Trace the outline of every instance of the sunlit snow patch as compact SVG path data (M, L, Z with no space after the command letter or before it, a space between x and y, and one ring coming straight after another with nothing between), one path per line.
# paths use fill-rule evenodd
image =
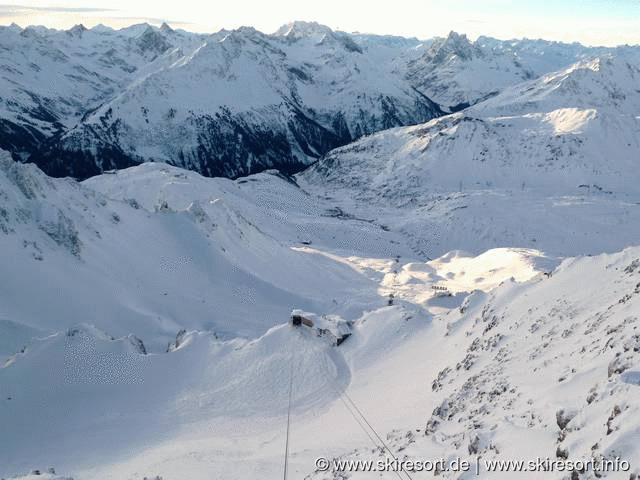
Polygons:
M566 134L575 134L582 133L584 128L596 115L596 109L559 108L544 115L543 120L547 123L553 126L555 134L559 135Z
M504 281L511 278L519 282L524 282L551 270L557 261L546 257L543 253L532 249L498 248L490 250L475 257L458 251L450 252L437 259L424 263L410 263L403 266L399 271L386 274L381 284L385 293L394 295L416 303L423 303L443 292L452 294L477 290L488 291L494 288Z

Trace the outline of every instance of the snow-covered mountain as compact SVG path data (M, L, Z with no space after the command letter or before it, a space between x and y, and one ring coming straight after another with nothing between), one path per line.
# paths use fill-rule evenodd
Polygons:
M206 36L143 25L117 31L99 27L88 30L80 26L65 32L35 28L6 27L2 28L4 101L2 146L20 159L34 161L50 174L87 177L103 170L155 160L191 168L207 175L236 176L273 167L286 171L298 170L328 151L361 136L394 126L416 124L441 114L439 107L411 85L403 75L406 52L412 48L408 44L370 41L361 46L348 35L317 24L296 22L269 36L248 28ZM56 75L57 82L47 82L44 75Z
M132 174L127 173L104 177L94 190L69 179L51 179L33 166L14 162L5 155L0 166L2 206L0 222L4 250L1 268L3 298L0 317L30 328L56 330L87 322L118 337L132 332L156 348L182 329L212 330L221 338L240 335L252 337L287 318L292 304L314 311L333 311L339 303L344 313L357 314L359 303L377 297L374 288L364 288L349 268L328 260L317 259L310 262L308 256L284 246L263 230L261 218L269 218L268 207L244 200L241 186L224 179L207 181L198 175L155 164L141 167ZM117 178L118 192L106 188ZM220 306L224 299L233 303L233 309ZM173 191L176 187L180 196L175 199ZM325 281L331 283L329 289L322 287ZM335 218L336 230L342 223ZM61 274L68 280L60 284ZM93 315L99 310L101 320ZM98 193L104 188L108 196Z
M506 89L499 95L461 112L443 117L420 126L385 131L334 151L304 174L304 178L343 186L357 194L382 195L386 198L395 195L410 195L415 198L428 194L466 189L491 187L507 189L532 188L564 193L576 193L587 187L603 189L611 193L636 193L640 172L637 167L640 100L636 92L640 76L640 67L615 57L607 56L577 63L567 68Z
M202 36L174 31L165 26L158 29L147 25L137 25L117 31L99 26L89 30L80 25L64 32L40 27L21 28L13 24L9 27L0 27L0 117L1 132L0 147L12 152L16 158L24 160L43 149L43 143L77 124L87 112L116 95L139 75L143 75L149 69L153 70L171 58L168 51L178 48L192 48L201 41Z
M530 249L498 247L476 256L454 251L429 261L413 251L408 234L337 208L335 199L306 193L291 179L270 171L235 181L209 178L155 162L83 181L49 178L32 165L19 164L5 155L0 166L2 201L0 288L0 476L28 479L215 478L280 478L282 474L289 387L293 373L289 471L292 478L378 478L379 472L342 472L336 463L326 472L317 470L316 458L374 461L397 458L416 462L461 459L469 461L560 459L579 461L622 458L630 469L606 474L608 479L629 478L638 473L638 334L640 252L637 246L618 253L564 260ZM347 321L352 335L338 347L319 331L288 323L290 309L301 308L326 322ZM382 450L353 405L382 436L391 453ZM565 478L566 472L547 472L545 478ZM479 478L495 478L483 465ZM499 231L504 221L486 218ZM442 478L458 478L460 473L441 472ZM488 241L478 237L477 249Z
M578 61L609 53L637 55L637 48L587 48L577 43L569 44L529 39L502 41L487 37L481 37L472 43L466 36L452 31L447 38L437 38L426 45L426 52L409 64L409 76L421 90L449 111L456 111L495 95L505 88L563 68Z
M167 66L139 79L86 117L81 124L64 133L39 163L46 165L55 162L55 170L73 172L74 164L88 164L97 172L104 169L103 159L116 155L124 163L138 163L151 160L167 162L213 176L234 177L274 167L286 172L293 172L314 161L321 155L358 137L394 126L423 122L440 114L440 108L392 70L395 62L389 61L400 49L371 46L365 50L346 34L338 34L321 25L294 23L271 36L246 28L211 37Z
M149 160L162 161L213 176L235 177L271 168L291 173L301 169L332 149L369 134L392 127L417 124L488 97L527 78L535 78L605 50L539 41L506 42L482 37L473 43L453 32L448 38L420 42L415 39L336 32L317 23L293 22L269 36L247 27L206 36L143 24L116 31L101 26L90 29L78 26L68 31L13 26L0 28L0 64L2 68L0 83L0 145L17 159L34 162L50 175L86 178L105 170L130 166ZM636 49L630 47L624 51L633 56Z
M550 461L613 462L618 470L545 469L545 480L637 479L639 475L640 308L639 71L636 48L594 50L539 41L504 42L483 38L473 43L458 35L428 41L336 32L316 24L294 23L269 36L247 28L205 36L142 25L115 32L103 27L57 32L39 28L4 28L1 107L4 115L0 178L0 478L67 480L281 479L287 450L289 477L322 480L393 477L370 466L396 461L431 462L432 471L411 473L412 479L436 474L445 479L538 478ZM152 159L161 160L103 173L84 180L53 178L25 160L37 160L51 172L83 176ZM490 472L490 461L521 461L529 471L502 471ZM206 176L239 174L277 166L236 180ZM343 461L364 461L360 472L345 470ZM469 461L468 473L440 468ZM319 161L300 174L285 174L319 157ZM409 127L385 128L419 121L417 113L429 122ZM327 152L331 147L372 132L360 140Z
M489 245L519 245L567 254L616 250L635 243L635 229L628 223L637 221L639 196L637 186L640 181L638 165L640 125L640 105L636 91L640 75L638 65L609 55L577 63L570 67L506 89L500 94L463 111L440 118L420 126L388 130L335 150L299 176L299 183L309 192L331 198L344 210L356 216L373 215L372 205L376 206L376 217L389 228L413 232L420 248L431 256L443 253L442 246L458 242L459 248L477 251L478 240L484 237ZM618 229L611 231L611 221L615 221ZM397 215L398 206L406 213Z

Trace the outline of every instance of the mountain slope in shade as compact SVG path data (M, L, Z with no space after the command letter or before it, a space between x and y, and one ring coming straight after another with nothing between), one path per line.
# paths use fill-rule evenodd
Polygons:
M73 169L75 164L98 160L91 168L101 169L109 151L123 162L162 161L195 170L209 176L238 176L274 167L290 172L298 170L328 151L363 135L391 127L424 121L440 114L439 107L391 70L393 62L380 62L378 56L390 60L399 49L371 46L365 51L348 36L317 25L318 35L305 31L299 36L293 28L270 37L247 27L231 32L221 38L209 38L195 50L167 67L141 79L87 117L79 126L67 132L46 156L56 164L55 170Z

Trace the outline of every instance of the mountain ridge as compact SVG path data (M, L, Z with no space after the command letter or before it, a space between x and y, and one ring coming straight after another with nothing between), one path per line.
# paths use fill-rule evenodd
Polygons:
M29 27L2 27L0 37L8 48L0 56L4 85L0 105L0 147L10 151L15 159L34 162L51 175L85 178L113 168L123 168L147 161L163 161L211 176L236 177L275 167L289 174L300 170L334 148L386 128L417 124L478 102L526 78L536 77L569 65L582 57L605 50L539 41L499 41L482 37L473 43L453 31L448 38L425 41L395 37L344 33L310 22L292 22L269 36L249 27L206 35L141 24L115 30L103 27L83 28L78 26L66 31ZM42 78L42 72L52 72L62 80L52 85ZM21 85L28 74L33 79Z

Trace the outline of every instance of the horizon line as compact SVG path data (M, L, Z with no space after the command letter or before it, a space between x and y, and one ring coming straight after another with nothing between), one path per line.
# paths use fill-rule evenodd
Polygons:
M10 24L0 23L0 28L9 28L14 26L24 30L31 28L59 32L68 32L78 27L82 27L89 31L94 30L97 26L117 32L144 25L158 29L165 25L173 30L181 30L194 35L213 35L222 31L232 32L250 28L266 36L275 36L280 29L298 23L316 25L327 28L332 32L375 37L390 37L423 42L432 40L448 38L452 33L467 38L469 42L474 43L481 38L493 39L504 42L527 41L540 41L565 45L578 45L588 48L605 48L640 47L640 43L622 43L614 45L594 44L589 44L576 40L571 42L549 38L524 36L520 37L501 38L487 34L480 34L476 36L470 36L469 34L451 29L446 36L436 35L431 37L421 38L414 35L405 36L392 33L381 33L354 31L347 31L331 27L318 21L298 20L284 23L273 32L268 33L252 25L243 25L233 28L227 28L223 27L218 30L200 31L187 29L190 25L195 27L195 23L186 21L147 17L123 16L113 16L102 19L123 20L132 20L132 23L120 27L108 25L98 20L88 28L85 23L91 24L91 22L81 22L67 28L49 26L42 24L29 24L22 26L14 20ZM41 7L34 10L57 11L59 7ZM106 8L90 10L95 11L112 12L118 10ZM90 11L86 9L78 8L73 11ZM59 11L69 11L69 9L62 7ZM26 7L31 11L35 8ZM3 4L0 9L7 6Z

